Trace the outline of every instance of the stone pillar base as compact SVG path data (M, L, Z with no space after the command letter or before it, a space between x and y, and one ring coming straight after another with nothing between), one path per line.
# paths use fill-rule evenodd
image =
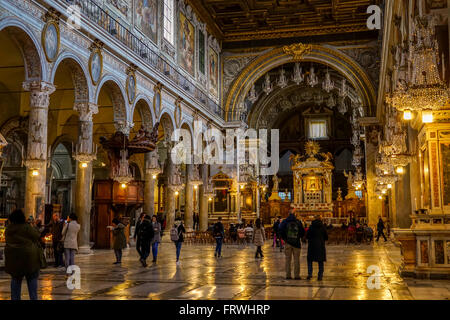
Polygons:
M91 250L90 246L80 246L78 249L78 254L93 254L93 250Z

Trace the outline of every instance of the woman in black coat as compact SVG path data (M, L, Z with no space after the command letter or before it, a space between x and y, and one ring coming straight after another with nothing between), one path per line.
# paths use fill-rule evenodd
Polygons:
M328 240L328 237L326 229L323 224L320 216L316 216L314 221L312 223L307 232L306 238L308 239L308 248L307 257L308 271L308 275L307 279L310 280L312 277L313 268L312 263L317 260L319 266L318 279L320 281L322 280L324 269L324 261L326 261L326 254L325 241Z

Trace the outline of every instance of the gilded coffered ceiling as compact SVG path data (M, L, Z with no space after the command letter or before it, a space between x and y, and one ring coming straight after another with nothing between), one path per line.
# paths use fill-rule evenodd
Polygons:
M366 22L369 15L366 13L368 6L379 3L379 0L189 0L189 2L206 21L210 28L220 35L224 42L246 41L253 40L311 36L334 34L342 34L368 31Z

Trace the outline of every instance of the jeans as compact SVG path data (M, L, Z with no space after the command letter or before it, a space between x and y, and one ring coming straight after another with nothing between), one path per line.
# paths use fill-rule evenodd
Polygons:
M324 263L323 261L319 261L318 263L319 267L318 277L321 278L322 278L324 271ZM313 261L308 259L307 261L308 269L308 276L312 276L313 270Z
M63 252L60 250L58 250L58 243L53 243L53 249L55 261L55 267L63 266L64 265L63 256Z
M76 249L75 251L75 249L64 248L65 261L65 265L66 269L70 266L75 264L74 258Z
M177 262L179 261L180 251L181 253L182 242L177 242L175 243L176 249L176 260Z
M262 259L263 256L262 249L262 248L261 246L257 246L257 249L255 254L255 258L259 257L257 256L260 255Z
M216 242L215 255L221 256L221 252L223 240L223 238L219 237L220 238L216 238Z
M38 298L37 294L38 284L39 271L38 271L33 274L25 276L27 281L27 284L29 295L30 300L37 300ZM12 278L11 281L11 300L21 300L21 288L23 277L19 277L21 278Z
M153 259L155 262L157 258L158 250L159 242L154 242L152 245L152 251Z
M385 235L383 230L378 230L378 233L376 241L379 241L380 236L382 235L385 241L387 241L387 239Z
M115 249L114 251L116 258L116 260L117 262L121 262L122 254L122 249Z
M286 243L285 246L286 266L285 264L286 272L286 277L289 278L291 277L291 265L292 255L294 258L294 278L299 278L300 276L300 253L301 249L299 248L294 247L289 244Z

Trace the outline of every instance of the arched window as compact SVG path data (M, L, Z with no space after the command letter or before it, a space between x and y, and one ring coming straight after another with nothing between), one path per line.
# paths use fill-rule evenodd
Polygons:
M174 45L174 24L175 26L174 19L174 0L164 0L164 37L170 44Z

